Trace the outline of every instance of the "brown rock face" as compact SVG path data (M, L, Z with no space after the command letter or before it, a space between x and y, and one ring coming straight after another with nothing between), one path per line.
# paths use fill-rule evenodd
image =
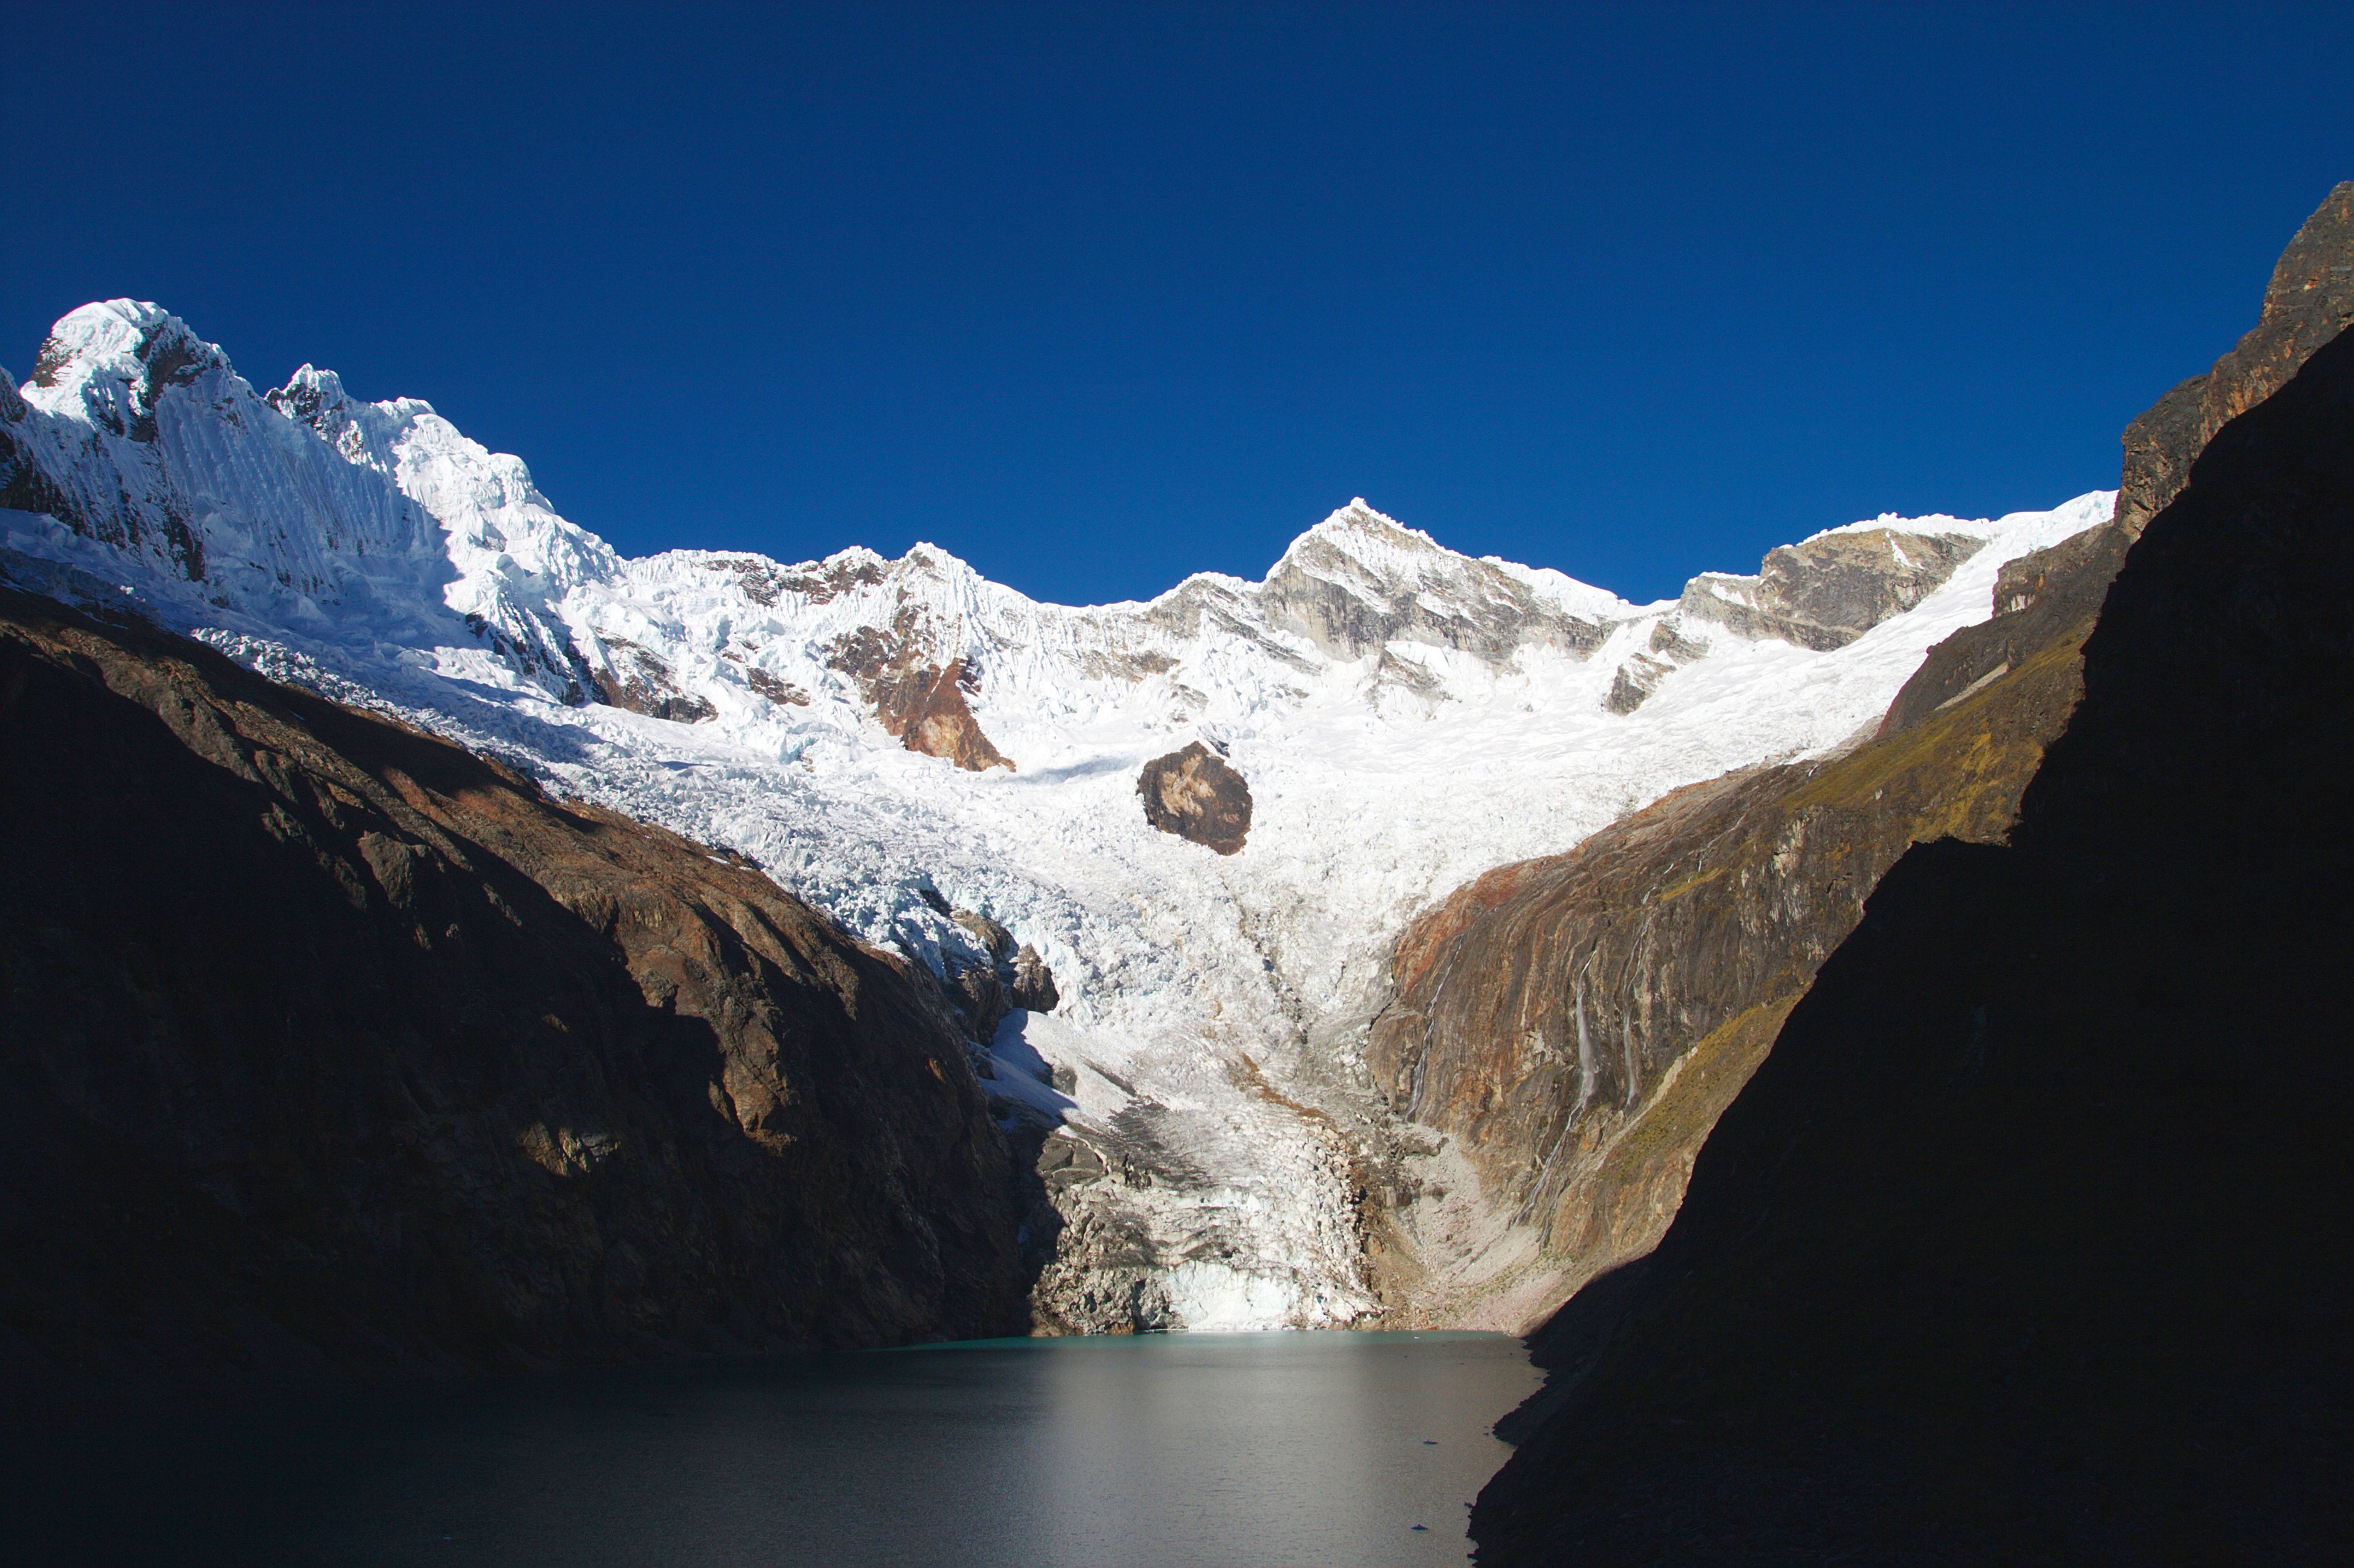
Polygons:
M1397 997L1373 1029L1367 1060L1397 1110L1456 1136L1493 1193L1539 1231L1556 1299L1598 1272L1654 1246L1674 1215L1696 1152L1829 953L1858 923L1866 895L1911 844L1939 839L2001 842L2046 747L2064 727L2083 689L2081 651L2140 524L2171 499L2196 452L2229 414L2261 401L2354 313L2354 185L2341 185L2297 237L2267 293L2264 322L2211 376L2183 384L2130 431L2117 520L2007 567L1996 590L1993 619L1940 642L1896 698L1874 739L1842 757L1731 776L1676 793L1561 856L1499 869L1456 893L1410 927L1393 958ZM1909 560L1932 560L1914 540L1864 531L1801 547L1838 544L1814 590L1791 575L1772 601L1821 626L1872 612L1871 557L1893 545Z
M876 561L837 561L809 571L786 571L759 556L707 560L705 569L733 576L748 598L763 606L775 606L784 593L800 594L811 604L822 605L858 587L872 587L883 581L883 567Z
M1148 821L1158 830L1200 843L1225 856L1238 853L1244 846L1251 822L1252 800L1244 777L1198 740L1181 750L1147 762L1137 784Z
M1012 934L1003 925L986 916L969 909L954 908L951 912L951 920L974 938L993 962L1002 963L1011 962L1015 948Z
M1051 1012L1060 1001L1052 973L1036 949L1025 945L1017 948L1013 934L1001 923L973 910L950 907L935 891L925 894L981 948L983 959L977 963L947 955L946 1003L969 1039L985 1047L991 1042L999 1025L1012 1010ZM917 971L919 982L928 971Z
M1871 887L1912 842L1943 835L1993 842L2008 828L2021 790L2080 693L2077 653L2089 617L1971 696L1914 726L1833 759L1750 770L1680 790L1560 856L1499 867L1426 911L1402 938L1392 962L1397 997L1374 1022L1366 1054L1378 1086L1399 1114L1457 1137L1493 1201L1534 1227L1556 1280L1535 1308L1543 1311L1596 1273L1654 1245L1674 1213L1697 1149L1829 952L1855 925Z
M750 668L744 672L746 683L754 691L769 701L788 705L809 706L810 695L798 687L769 672L759 668Z
M898 959L858 945L744 863L601 810L548 800L525 780L448 744L261 680L193 642L0 592L0 1350L12 1387L262 1380L439 1368L522 1367L719 1350L879 1342L1002 1331L1023 1312L1008 1160L947 1011Z
M876 680L867 692L885 729L901 737L907 749L949 759L966 770L979 771L998 766L1013 771L1016 765L995 748L970 711L967 697L979 688L980 672L967 661L955 660L941 667L924 666Z
M909 750L949 759L960 768L977 772L994 766L1014 770L1015 763L999 752L981 729L969 705L969 694L978 691L981 674L978 665L961 657L937 663L929 659L930 638L911 610L903 609L889 634L866 627L841 639L832 649L828 666L854 676L885 731L900 738Z

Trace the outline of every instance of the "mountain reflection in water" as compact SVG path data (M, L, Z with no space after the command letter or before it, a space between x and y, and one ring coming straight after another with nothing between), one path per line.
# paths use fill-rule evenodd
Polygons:
M1493 1335L1320 1333L988 1341L959 1346L622 1369L76 1425L7 1437L0 1499L22 1559L35 1562L319 1564L675 1564L1362 1565L1463 1563L1467 1505L1509 1453L1488 1428L1538 1383L1516 1340Z

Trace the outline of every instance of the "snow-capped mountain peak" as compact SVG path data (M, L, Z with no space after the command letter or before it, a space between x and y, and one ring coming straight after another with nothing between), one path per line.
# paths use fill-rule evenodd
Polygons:
M208 371L229 373L228 360L219 348L197 337L184 322L152 303L122 299L85 305L58 321L42 347L25 395L32 406L51 411L70 408L120 435L148 428L157 399L167 387L188 385Z
M1148 602L1074 608L1032 601L931 543L894 560L863 548L792 565L746 552L680 550L632 560L557 514L519 458L489 452L418 399L363 402L313 366L263 397L217 351L155 306L110 301L60 321L21 396L0 394L0 567L42 592L132 604L275 675L399 712L585 797L747 853L852 930L950 972L981 959L953 906L994 922L1051 968L1064 1001L1025 1040L1071 1086L1013 1098L1182 1164L1186 1179L1119 1198L1153 1252L1171 1320L1197 1327L1345 1321L1365 1305L1347 1212L1347 1158L1296 1104L1350 1078L1348 1020L1380 977L1391 938L1423 905L1498 863L1561 850L1664 791L1737 768L1833 747L1878 717L1931 642L1986 615L2000 565L2106 517L2110 495L1991 522L1874 520L1773 552L1755 577L1708 573L1678 601L1638 607L1554 571L1464 556L1354 500L1296 538L1258 583L1204 573ZM1149 777L1222 792L1218 847L1161 827L1139 794Z
M1374 572L1394 572L1417 558L1453 555L1426 532L1405 525L1374 509L1363 497L1356 497L1300 534L1279 559L1278 566L1304 554L1328 553L1350 556Z

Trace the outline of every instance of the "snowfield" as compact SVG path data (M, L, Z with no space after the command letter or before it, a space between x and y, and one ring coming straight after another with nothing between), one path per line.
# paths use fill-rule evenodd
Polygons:
M1670 789L1737 768L1823 751L1874 724L1933 642L1987 616L1999 566L2106 519L2110 493L1989 521L1886 517L1833 531L1984 542L1918 602L1828 652L1738 634L1665 602L1639 607L1554 572L1462 556L1354 501L1305 533L1260 584L1204 575L1148 603L1073 608L1034 602L928 544L894 561L860 550L801 565L694 550L629 560L553 511L519 459L487 452L416 399L362 404L310 366L266 397L156 307L113 301L67 316L24 388L0 387L20 475L9 495L46 509L0 513L10 577L58 597L127 602L271 675L393 712L525 768L551 787L743 852L854 933L933 964L974 957L971 940L923 895L989 915L1046 959L1064 999L1053 1015L1013 1014L990 1044L1005 1114L1066 1121L1106 1145L1150 1149L1164 1179L1120 1190L1119 1211L1150 1237L1172 1326L1224 1329L1348 1323L1373 1309L1350 1203L1349 1139L1313 1107L1352 1085L1354 1022L1380 998L1389 946L1415 910L1497 863L1559 851ZM865 637L938 667L963 662L973 719L1013 767L972 771L912 750L884 728L844 652ZM1228 857L1148 826L1136 788L1144 763L1200 738L1247 779L1255 809L1246 847ZM673 698L692 723L587 700L600 672ZM1611 711L1614 683L1638 658L1655 683L1632 712Z

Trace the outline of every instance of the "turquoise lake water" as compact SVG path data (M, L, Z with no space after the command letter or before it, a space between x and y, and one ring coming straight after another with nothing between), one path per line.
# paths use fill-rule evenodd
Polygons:
M1256 1565L1461 1563L1467 1505L1510 1452L1488 1428L1538 1384L1518 1340L1492 1335L1291 1333L993 1341L889 1351L735 1360L473 1383L211 1412L68 1424L9 1437L1 1487L13 1561L176 1564L751 1565L756 1564Z

